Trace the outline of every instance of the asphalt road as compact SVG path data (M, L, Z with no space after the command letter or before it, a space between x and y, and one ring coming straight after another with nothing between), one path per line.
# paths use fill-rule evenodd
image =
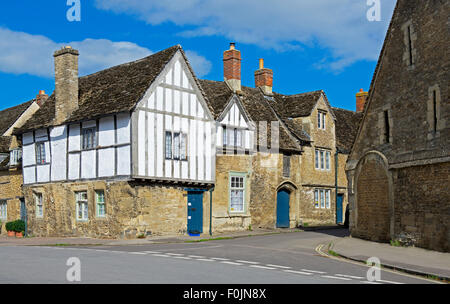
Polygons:
M62 247L28 247L20 246L2 247L0 251L0 283L71 283L67 278L67 272L74 264L67 265L68 258L75 257L80 261L80 283L91 283L212 284L367 284L433 283L418 277L387 271L381 271L381 281L371 282L367 280L368 267L360 264L350 263L321 256L314 250L316 247L344 234L345 230L329 230L318 232L299 232L192 243L159 244L124 246Z

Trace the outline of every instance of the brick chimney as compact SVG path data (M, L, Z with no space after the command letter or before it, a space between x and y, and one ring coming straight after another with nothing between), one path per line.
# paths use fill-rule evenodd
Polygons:
M358 112L359 113L364 111L364 107L368 96L368 92L363 92L365 91L361 88L359 92L356 95L356 112Z
M36 97L36 103L41 107L45 102L48 98L48 96L45 92L44 90L40 90L38 95Z
M264 68L264 59L260 59L259 62L259 68L255 73L255 86L262 89L263 93L267 95L272 95L273 81L273 71L270 69Z
M224 79L232 90L235 92L241 92L241 52L235 49L235 43L230 43L230 48L224 52L223 58L224 66Z
M54 53L55 67L55 123L58 124L63 123L78 107L78 60L79 52L71 47L70 46L66 46Z

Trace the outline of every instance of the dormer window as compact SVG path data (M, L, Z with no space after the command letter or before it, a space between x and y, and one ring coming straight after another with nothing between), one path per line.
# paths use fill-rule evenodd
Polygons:
M326 113L321 111L319 111L318 114L318 125L317 123L318 129L320 129L325 130L326 128Z
M223 129L223 146L225 147L229 146L234 147L242 147L242 130L235 128L228 128L224 126Z

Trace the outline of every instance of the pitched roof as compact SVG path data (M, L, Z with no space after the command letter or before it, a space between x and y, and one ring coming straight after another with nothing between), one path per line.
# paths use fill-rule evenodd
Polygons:
M339 151L346 154L350 153L352 147L357 134L360 123L364 114L356 112L338 108L333 108L333 111L336 117L336 125L335 129L336 135L336 144Z
M0 153L9 153L9 148L11 143L12 137L8 136L0 136Z
M180 45L177 45L139 60L109 68L96 73L79 78L79 106L77 110L72 113L65 123L75 122L99 117L110 114L131 111L142 98L150 86L179 49L185 57ZM46 102L45 106L38 110L35 114L23 127L16 131L16 133L22 133L34 129L52 126L55 115L55 96L53 93Z
M0 111L0 136L2 136L17 120L30 106L34 101L34 99L29 101L28 101L19 105Z
M309 116L323 93L322 89L317 91L309 92L300 94L292 95L284 95L275 93L274 95L275 101L274 106L280 115L286 118L290 117L293 118Z

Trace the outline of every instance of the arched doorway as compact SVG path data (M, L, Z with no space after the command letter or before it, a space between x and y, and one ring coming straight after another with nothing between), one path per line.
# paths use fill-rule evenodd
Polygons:
M284 188L277 192L277 210L276 214L277 216L276 223L276 227L279 228L289 228L290 226L290 219L289 215L290 209L289 203L290 205L290 196L291 192Z
M386 242L390 240L390 223L391 219L390 204L390 191L389 178L386 161L379 153L370 153L363 158L358 165L356 180L356 227L355 232L359 237L375 241Z

